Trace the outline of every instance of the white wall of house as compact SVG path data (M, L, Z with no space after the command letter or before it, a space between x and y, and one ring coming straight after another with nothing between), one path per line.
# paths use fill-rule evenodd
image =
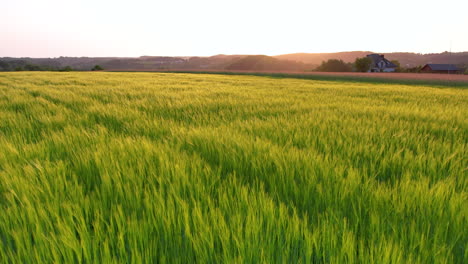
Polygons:
M376 68L372 68L366 72L373 72L371 71L376 72L395 72L395 68L382 68L384 69Z

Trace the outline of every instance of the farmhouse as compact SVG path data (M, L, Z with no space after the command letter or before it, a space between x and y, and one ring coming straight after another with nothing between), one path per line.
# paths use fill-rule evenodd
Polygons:
M371 68L370 66L369 72L394 72L398 66L383 57L385 56L384 55L376 54L371 54L366 56L372 60Z
M437 73L454 74L461 73L461 69L460 69L456 66L452 64L426 64L421 70L421 72L432 73Z

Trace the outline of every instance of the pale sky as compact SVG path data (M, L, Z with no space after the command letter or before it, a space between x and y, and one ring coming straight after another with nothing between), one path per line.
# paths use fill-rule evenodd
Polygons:
M300 52L335 52L344 51L407 52L430 53L448 51L468 51L468 0L390 0L386 1L368 0L290 0L286 1L266 0L167 0L163 1L137 0L0 0L0 56L24 57L92 56L103 57L108 56L135 57L143 55L180 56L206 56L220 54L258 54L275 55Z

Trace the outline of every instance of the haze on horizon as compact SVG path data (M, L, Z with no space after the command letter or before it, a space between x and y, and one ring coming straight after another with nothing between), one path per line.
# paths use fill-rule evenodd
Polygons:
M365 51L434 53L446 51L460 52L468 50L468 0L447 0L443 2L431 0L395 0L391 2L377 2L368 0L344 1L337 0L321 1L291 0L286 5L284 1L270 0L249 1L245 0L231 1L208 0L190 1L183 0L163 1L136 0L132 1L112 0L83 0L79 1L49 0L38 1L30 0L15 0L2 3L2 15L0 19L0 57L44 57L77 56L102 57L110 56L133 57L144 55L177 56L206 56L218 54L259 54L274 55L301 52L313 53L361 50Z

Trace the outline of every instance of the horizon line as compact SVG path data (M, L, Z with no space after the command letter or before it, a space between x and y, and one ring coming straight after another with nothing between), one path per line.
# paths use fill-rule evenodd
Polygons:
M15 58L22 59L26 58L35 59L46 59L69 58L103 58L101 59L110 58L130 58L153 57L203 57L226 56L257 56L261 55L273 57L281 56L285 55L304 54L332 54L343 53L364 52L382 54L406 53L410 54L427 55L433 54L454 53L468 53L468 51L453 51L433 52L425 53L404 51L382 52L367 51L359 50L354 51L348 51L326 52L298 52L279 54L275 55L257 54L225 54L223 53L211 55L151 55L129 56L71 56L63 55L55 57L39 57L23 56L19 57L11 56L4 56L0 57L1 58Z

